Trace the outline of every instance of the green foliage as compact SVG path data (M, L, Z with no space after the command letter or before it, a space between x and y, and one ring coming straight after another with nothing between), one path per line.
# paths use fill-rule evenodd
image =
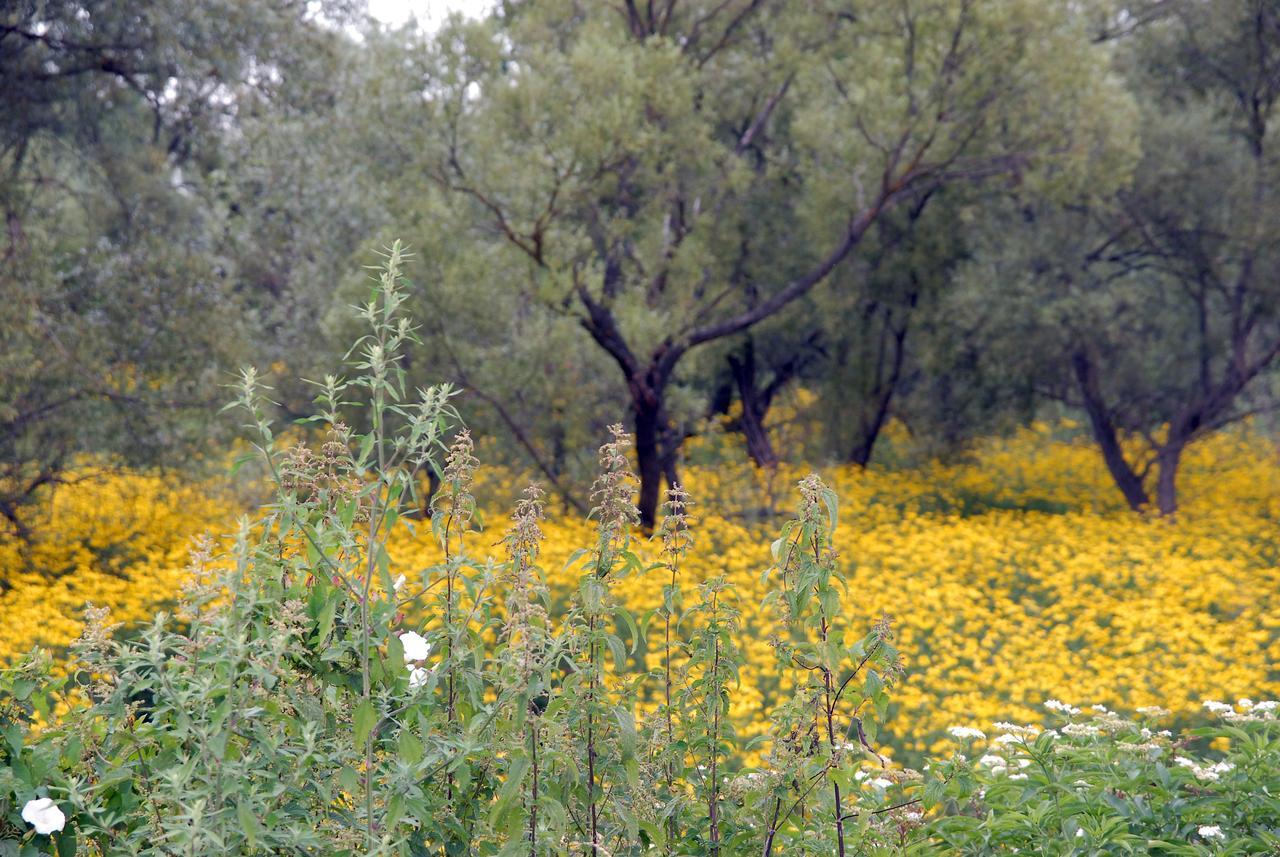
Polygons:
M253 347L252 268L240 271L232 227L238 211L257 210L249 197L219 198L217 177L231 146L223 145L250 126L253 112L297 100L280 70L318 72L337 37L321 20L344 20L350 9L343 0L301 5L279 1L191 3L169 0L129 3L44 1L6 4L0 15L0 209L5 225L0 255L0 422L0 515L23 536L32 536L24 507L63 480L83 455L136 466L166 463L218 437L206 416L216 407L217 374L245 361Z
M1112 61L1142 109L1139 156L1130 179L1116 184L1100 180L1091 193L1054 201L1034 193L1016 193L991 208L970 233L974 256L947 302L959 328L969 330L985 372L1084 410L1119 486L1133 507L1155 506L1166 515L1177 510L1176 476L1183 449L1207 433L1275 404L1271 381L1280 351L1280 258L1277 254L1274 118L1280 94L1274 71L1280 59L1280 9L1274 3L1216 4L1171 1L1163 13L1117 42ZM1116 438L1127 434L1144 439L1146 448L1123 454Z
M946 811L928 824L929 840L957 854L984 854L1021 851L1050 855L1087 854L1201 855L1206 854L1269 854L1280 844L1280 805L1274 797L1280 784L1280 728L1271 702L1268 710L1214 703L1225 711L1223 723L1175 737L1158 726L1158 712L1148 712L1133 720L1102 710L1081 718L1076 710L1062 726L1039 733L1010 725L1006 738L975 763L959 754L927 771L923 802ZM1230 744L1221 756L1207 756L1189 749L1211 741Z

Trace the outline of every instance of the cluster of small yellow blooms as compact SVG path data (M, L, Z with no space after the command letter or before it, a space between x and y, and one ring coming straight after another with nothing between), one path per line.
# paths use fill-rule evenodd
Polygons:
M1198 716L1203 698L1275 698L1280 691L1275 655L1280 649L1280 459L1274 446L1248 430L1216 436L1189 450L1179 479L1182 507L1175 521L1137 516L1122 505L1092 445L1061 438L1062 426L1034 425L1008 438L989 441L960 462L889 471L834 468L822 475L840 496L840 523L834 542L848 582L845 632L849 641L863 636L882 613L891 613L906 667L880 740L899 752L936 753L952 747L948 726L1002 721L1039 722L1049 696L1124 710L1159 705L1187 718ZM79 634L82 601L111 605L115 619L135 622L177 592L188 534L225 519L212 501L155 480L131 475L59 495L50 525L60 533L51 549L68 555L32 564L69 570L53 579L24 571L15 546L0 544L0 566L15 585L0 598L0 659L36 644L62 646ZM698 508L693 547L681 565L681 584L690 605L700 581L722 575L734 586L741 610L742 685L732 689L732 715L743 737L761 733L780 691L768 614L759 610L776 522L763 519L761 508L792 509L801 469L785 468L772 478L744 469L689 466L680 476ZM595 542L594 526L560 510L550 496L540 559L553 593L566 594L577 571L563 570L570 554ZM401 531L390 545L395 566L415 584L440 555L426 526L415 537ZM661 605L665 572L621 579L613 591L639 615ZM511 475L481 471L477 495L517 497L524 483ZM654 622L654 641L637 656L653 671L661 670L661 622ZM657 561L662 544L638 539L632 544L647 563ZM503 557L498 536L472 540L472 547ZM108 552L123 549L133 558L116 563Z
M35 535L29 545L0 534L0 662L9 661L38 645L61 650L82 633L86 603L109 607L114 620L133 626L178 601L189 573L192 538L208 531L219 533L233 530L235 501L208 485L190 484L163 476L83 470L70 485L61 487L29 523Z

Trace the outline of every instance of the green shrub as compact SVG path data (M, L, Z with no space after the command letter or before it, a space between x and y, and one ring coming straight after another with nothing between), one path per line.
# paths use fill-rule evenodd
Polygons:
M831 548L837 498L814 476L801 482L799 511L773 546L770 637L789 699L772 713L770 733L758 744L739 742L727 716L738 668L738 608L724 580L702 581L686 606L679 567L691 543L689 499L677 486L668 496L659 564L646 568L631 547L635 520L626 436L619 427L602 450L594 497L597 535L571 562L582 571L576 595L564 610L553 609L539 566L541 493L528 488L505 534L506 562L477 560L478 512L471 491L476 462L445 387L406 391L401 363L414 329L402 315L401 248L395 245L362 312L370 331L350 352L351 378L329 377L318 384L320 446L278 448L252 371L243 378L237 404L249 415L277 495L257 522L244 521L226 558L198 548L180 609L129 640L115 639L105 611L90 609L71 674L58 674L40 652L0 675L0 854L57 854L762 855L965 853L1263 853L1280 843L1280 731L1273 703L1221 708L1227 723L1178 738L1104 711L1087 718L1057 703L1070 722L1051 732L1011 726L976 763L958 754L919 773L891 767L874 747L899 665L887 618L849 645L840 604L852 593ZM432 569L393 569L385 538L424 503L413 494L425 466L442 475L429 523L444 558ZM627 613L610 591L618 578L650 572L665 576L663 603L644 616ZM633 667L640 640L654 637L661 625L662 669L654 674ZM1212 738L1230 739L1230 751L1216 761L1190 749ZM980 733L957 727L957 737L974 744ZM429 618L412 628L405 617L417 610ZM361 415L360 431L343 421Z
M1089 714L1052 699L1047 705L1065 719L1056 729L1037 730L1004 723L992 746L975 762L959 754L931 769L923 800L935 814L926 831L931 841L959 853L1116 854L1275 854L1280 846L1280 722L1276 719L1277 703L1241 700L1238 707L1210 701L1205 704L1223 717L1222 723L1174 736L1157 722L1169 712L1145 708L1137 719L1128 719L1097 705ZM1209 741L1230 745L1226 752L1213 758L1192 749Z

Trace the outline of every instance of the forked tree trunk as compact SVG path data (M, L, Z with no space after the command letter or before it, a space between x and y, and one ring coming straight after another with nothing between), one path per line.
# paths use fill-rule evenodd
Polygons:
M901 379L905 361L905 340L907 335L909 315L896 328L893 324L892 310L886 310L883 319L875 368L874 382L870 394L875 408L869 418L860 422L858 435L849 456L850 462L864 469L869 464L878 438L888 418L892 401ZM914 309L917 299L917 292L912 291L909 300L909 306Z
M772 386L762 391L757 388L756 367L753 344L748 339L742 358L729 355L728 360L742 407L742 412L739 423L745 442L748 455L756 465L766 469L776 467L778 459L767 430L764 421L774 393Z
M1115 427L1102 395L1095 365L1083 351L1077 351L1072 357L1072 365L1082 396L1083 403L1089 419L1093 436L1098 444L1109 472L1131 509L1141 511L1150 504L1150 499L1143 485L1142 479L1125 458Z

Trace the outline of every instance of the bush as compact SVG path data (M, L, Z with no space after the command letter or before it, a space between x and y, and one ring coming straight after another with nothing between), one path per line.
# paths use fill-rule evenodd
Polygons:
M1273 703L1224 708L1232 722L1176 740L1107 712L1081 722L1070 706L1056 705L1072 720L1053 732L1012 726L976 764L958 754L919 773L889 765L875 741L900 669L887 617L863 634L850 634L841 603L851 594L831 544L839 513L835 495L815 475L801 481L799 510L774 543L765 608L785 701L771 713L769 733L758 742L739 742L728 714L741 658L735 592L720 578L688 585L681 568L693 540L691 500L673 486L659 532L661 561L647 568L632 548L635 520L626 436L619 427L601 450L593 513L596 537L571 559L581 578L568 604L553 602L539 567L541 492L527 488L504 535L506 562L476 559L480 524L472 487L477 462L444 386L408 393L400 361L414 330L402 314L401 247L395 245L362 312L370 331L351 351L352 378L328 377L318 384L320 446L278 449L253 372L244 375L237 404L250 418L278 492L259 520L243 522L225 558L200 547L176 615L161 615L135 640L115 640L106 611L90 608L72 674L58 675L40 652L1 674L0 854L508 854L821 855L959 852L1134 853L1258 852L1275 845L1280 741ZM396 527L411 527L419 471L427 466L442 474L429 522L443 559L425 570L393 568L386 541ZM662 604L635 616L612 593L617 580L640 573L664 576ZM1225 759L1213 762L1183 744L1228 738ZM663 652L658 671L635 666L653 645ZM981 733L957 727L956 736L974 744ZM360 414L363 428L349 429L343 419Z

